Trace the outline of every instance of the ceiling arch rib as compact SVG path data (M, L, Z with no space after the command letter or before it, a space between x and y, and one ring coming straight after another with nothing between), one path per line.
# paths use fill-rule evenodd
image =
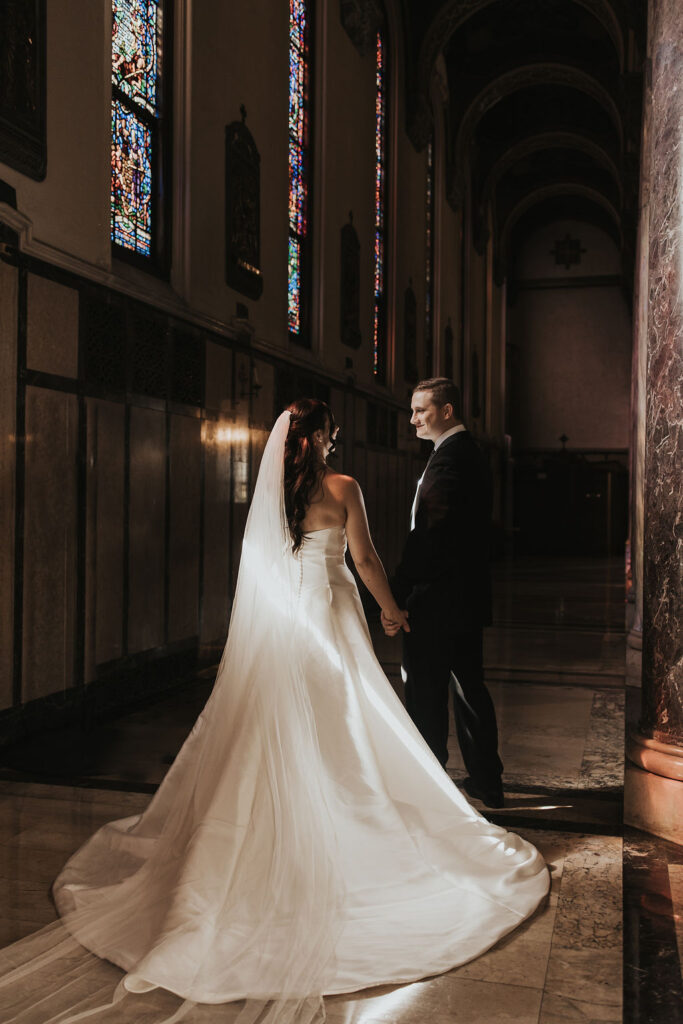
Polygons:
M541 62L516 68L491 81L474 99L463 116L457 134L453 166L454 179L452 183L450 199L455 205L462 201L462 185L466 154L475 134L477 124L489 110L507 96L522 89L538 85L548 86L553 85L568 86L586 94L595 100L608 112L617 132L621 148L623 144L623 128L619 108L610 93L592 76L570 65Z
M408 132L416 148L421 149L426 145L430 135L432 114L429 102L430 81L437 58L455 32L473 16L500 1L498 0L447 0L439 8L429 26L419 47L413 84L414 95L408 96L409 108L412 112L409 117ZM624 70L625 54L625 41L623 28L610 0L568 0L591 13L603 27L615 49L620 70Z
M481 205L485 207L494 194L497 183L516 163L535 153L555 149L574 149L592 158L598 164L609 172L613 178L621 199L623 191L619 170L609 153L594 141L578 133L570 132L546 132L522 139L513 145L497 160L488 173L481 190Z

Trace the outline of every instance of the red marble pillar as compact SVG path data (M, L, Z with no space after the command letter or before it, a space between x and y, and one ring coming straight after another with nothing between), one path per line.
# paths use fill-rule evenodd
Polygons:
M630 476L630 559L632 586L627 612L627 627L626 684L641 686L642 664L644 482L648 319L649 305L649 199L651 88L650 74L646 73L644 77L638 233L634 282L633 342L631 395Z
M624 818L630 823L683 844L683 89L683 22L679 0L650 0L650 49L652 60L652 88L650 109L649 210L649 288L646 411L643 570L643 656L641 717L637 732L629 736Z

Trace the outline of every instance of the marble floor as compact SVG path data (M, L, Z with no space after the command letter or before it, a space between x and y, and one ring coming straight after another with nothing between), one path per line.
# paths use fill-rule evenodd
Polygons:
M488 677L498 715L506 785L506 806L486 815L528 839L540 849L550 866L553 886L547 903L527 922L483 956L447 974L405 986L379 988L325 1000L330 1024L549 1024L615 1022L622 1024L683 1024L681 957L683 950L683 850L622 826L623 743L625 714L633 715L637 694L624 694L622 661L621 687L611 677L616 661L582 674L578 681L521 674L506 678ZM0 945L12 942L55 920L48 887L67 857L103 822L141 811L167 769L210 689L211 671L163 700L120 717L85 738L72 730L17 749L0 760ZM623 639L618 592L609 563L550 567L562 581L567 625L557 623L558 591L547 590L539 563L508 571L510 594L497 605L497 629L510 632L508 653L517 649L514 631L570 630L574 665L596 665L586 635L612 636L615 648ZM198 1007L187 1020L215 1024L233 1019L226 1007ZM398 689L396 650L374 631L378 652ZM449 770L457 785L464 775L456 740L452 735ZM562 654L554 650L552 666L562 665Z

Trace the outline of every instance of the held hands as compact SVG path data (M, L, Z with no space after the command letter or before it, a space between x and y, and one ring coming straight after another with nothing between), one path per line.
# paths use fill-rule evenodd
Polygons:
M394 608L381 610L381 621L385 634L390 637L394 637L402 630L406 632L410 632L410 628L408 624L408 612L395 606Z

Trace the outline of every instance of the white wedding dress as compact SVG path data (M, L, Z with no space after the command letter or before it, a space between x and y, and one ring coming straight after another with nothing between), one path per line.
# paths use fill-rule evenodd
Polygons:
M56 904L69 931L83 946L126 971L119 995L166 988L191 1004L243 1001L244 1020L312 1020L321 995L348 992L379 984L406 982L448 970L482 953L531 914L548 891L548 873L542 858L530 843L490 823L468 804L422 740L376 659L354 578L345 563L345 532L337 527L308 534L298 558L283 555L282 540L259 532L274 527L267 519L247 532L229 640L213 694L145 813L105 825L71 858L53 886ZM277 424L258 479L265 486L269 463L278 487ZM252 516L271 514L269 489L257 487Z

